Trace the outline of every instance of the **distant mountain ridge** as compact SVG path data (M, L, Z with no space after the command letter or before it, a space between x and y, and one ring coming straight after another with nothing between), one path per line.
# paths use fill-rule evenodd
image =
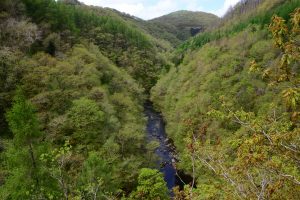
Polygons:
M143 29L154 37L160 39L168 41L172 46L176 46L180 44L190 38L190 37L195 35L206 30L210 27L214 26L218 23L220 19L216 15L199 11L190 11L182 10L170 13L166 15L156 18L149 20L144 20L134 16L112 9L114 12L118 13L121 17L127 21L131 21L135 25Z
M216 15L209 13L198 11L191 11L181 10L150 20L150 21L158 26L164 27L164 28L167 32L175 34L177 38L181 41L184 41L200 32L202 32L208 28L209 27L213 26L217 23L219 19Z

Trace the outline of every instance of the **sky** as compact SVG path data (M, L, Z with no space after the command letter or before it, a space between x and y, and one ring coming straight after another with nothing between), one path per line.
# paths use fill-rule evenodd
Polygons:
M227 10L230 6L234 6L240 0L78 0L88 5L92 5L104 7L108 7L113 8L118 10L138 17L146 20L155 18L178 10L202 11L212 13L217 15L221 17Z

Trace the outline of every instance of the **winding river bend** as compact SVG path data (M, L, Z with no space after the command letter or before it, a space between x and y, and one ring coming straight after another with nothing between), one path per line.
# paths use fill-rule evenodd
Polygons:
M147 136L149 141L155 141L155 140L159 142L159 146L155 151L155 152L159 158L159 163L158 161L157 166L164 175L164 178L167 184L168 189L171 191L172 188L177 185L176 182L176 170L173 164L175 164L174 149L175 151L174 146L171 142L167 137L165 130L165 124L162 117L160 113L154 110L153 105L149 100L145 104L145 115L146 115L148 119L147 124Z

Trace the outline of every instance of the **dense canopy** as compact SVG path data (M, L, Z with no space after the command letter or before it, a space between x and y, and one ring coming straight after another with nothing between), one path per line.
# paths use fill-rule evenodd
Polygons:
M296 0L242 0L223 17L219 18L209 13L180 11L148 21L142 20L111 9L84 5L76 0L1 0L0 5L0 199L7 200L23 199L68 200L84 199L163 200L172 198L177 200L220 199L300 199L300 128L300 91L299 87L300 37L300 2ZM160 130L166 126L166 135L156 135L157 141L153 141L149 138L145 113L150 100L160 113L155 113L164 119L161 124L152 124L153 129ZM168 165L176 169L175 188L169 192L166 182L169 175L163 168ZM172 153L171 163L160 163L160 156ZM159 146L163 144L169 148L161 152Z

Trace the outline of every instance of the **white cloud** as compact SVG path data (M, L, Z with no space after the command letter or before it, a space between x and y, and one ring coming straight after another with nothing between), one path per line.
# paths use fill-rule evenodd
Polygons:
M144 19L149 19L161 16L174 11L178 10L178 4L172 0L159 0L157 3L152 6L149 6L144 9L140 14L139 16Z
M212 13L220 17L222 17L226 12L229 8L237 4L240 0L225 0L222 8L219 9L214 11L211 11Z
M180 3L186 7L180 9L182 10L199 11L203 11L205 10L203 6L206 4L204 3L209 3L209 0L180 0Z

